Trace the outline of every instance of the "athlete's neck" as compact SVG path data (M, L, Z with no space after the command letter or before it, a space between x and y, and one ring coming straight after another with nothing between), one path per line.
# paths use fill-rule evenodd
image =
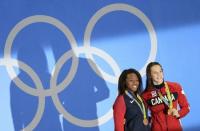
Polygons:
M128 89L128 92L132 94L130 95L136 96L137 92L136 90L135 92Z
M164 87L164 79L163 82L160 84L156 84L158 83L153 82L153 86L158 89L162 89L160 88Z

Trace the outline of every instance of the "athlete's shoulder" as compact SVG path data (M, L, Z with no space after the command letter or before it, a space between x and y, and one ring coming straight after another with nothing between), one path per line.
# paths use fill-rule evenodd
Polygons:
M181 85L177 82L172 82L166 81L171 91L172 90L182 90L182 89Z
M149 90L145 90L141 95L144 99L148 99L154 96L154 93L156 96L156 90L152 89L147 89Z
M115 106L117 104L123 104L124 102L124 95L118 95L115 101L113 106Z

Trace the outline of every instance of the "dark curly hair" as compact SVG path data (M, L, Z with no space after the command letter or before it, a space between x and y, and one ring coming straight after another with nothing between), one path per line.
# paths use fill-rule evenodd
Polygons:
M142 79L140 73L135 69L130 68L130 69L123 70L123 71L120 76L118 82L118 89L119 95L120 95L124 94L126 89L127 89L126 81L127 75L132 73L136 74L136 75L138 78L139 82L139 86L136 92L140 94L142 91L143 86L142 81Z

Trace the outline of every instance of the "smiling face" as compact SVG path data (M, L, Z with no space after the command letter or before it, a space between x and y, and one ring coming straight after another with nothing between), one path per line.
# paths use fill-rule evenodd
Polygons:
M162 83L163 81L163 77L164 77L162 68L158 65L155 65L151 67L151 73L150 71L151 77L152 79L154 84L158 85Z
M129 90L134 93L135 92L137 91L139 84L139 80L136 74L132 73L131 73L127 75L126 81L126 85Z

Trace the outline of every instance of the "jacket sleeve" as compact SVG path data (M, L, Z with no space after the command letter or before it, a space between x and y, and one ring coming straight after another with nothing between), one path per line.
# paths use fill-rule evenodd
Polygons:
M180 107L180 110L178 111L180 116L179 118L181 118L185 116L185 115L189 113L190 109L190 107L186 97L182 88L178 83L177 85L177 87L178 91L177 89L178 93L178 103Z
M120 96L118 96L113 106L113 113L114 119L115 131L124 131L124 118L126 110L126 106L125 103L124 98L121 94Z

